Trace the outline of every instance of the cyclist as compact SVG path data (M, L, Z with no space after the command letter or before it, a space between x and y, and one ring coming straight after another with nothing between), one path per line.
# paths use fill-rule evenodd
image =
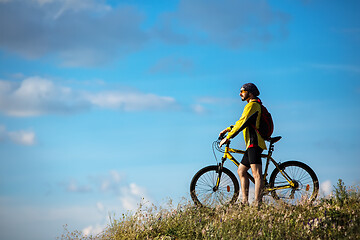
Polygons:
M263 184L262 177L262 166L261 155L262 151L266 149L265 141L253 127L249 126L243 130L244 139L246 146L246 151L240 164L237 171L239 175L241 185L242 197L242 203L248 205L249 185L249 180L247 176L247 171L251 168L255 183L255 194L254 205L257 206L261 205ZM219 136L220 136L228 132L228 135L220 143L220 147L228 142L232 138L238 134L241 127L250 116L256 112L259 112L256 121L255 125L257 129L259 128L261 112L260 100L258 97L260 93L257 87L252 83L247 83L242 86L239 96L240 95L242 101L248 101L239 120L234 125L227 128L220 132Z

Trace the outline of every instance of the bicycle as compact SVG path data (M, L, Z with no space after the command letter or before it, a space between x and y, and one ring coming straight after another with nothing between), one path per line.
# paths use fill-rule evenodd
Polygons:
M314 171L307 165L298 161L288 161L281 163L277 163L272 156L274 149L274 144L283 137L279 136L267 139L269 143L268 154L261 154L261 158L266 158L265 170L263 176L264 185L263 192L263 196L270 194L276 200L282 200L288 203L293 204L303 201L311 202L316 199L319 189L319 181ZM193 178L190 185L190 194L192 199L196 205L208 207L215 207L219 205L226 205L235 203L239 195L239 183L237 178L229 169L224 167L225 160L230 159L238 168L239 162L230 153L235 153L244 154L246 151L230 148L230 141L228 141L224 150L219 147L219 143L226 136L220 136L217 141L213 141L213 151L216 159L215 149L225 154L217 165L211 165L203 168L196 173ZM270 176L269 183L267 180L267 173L270 161L276 166ZM250 181L254 183L254 179L250 173L247 173Z

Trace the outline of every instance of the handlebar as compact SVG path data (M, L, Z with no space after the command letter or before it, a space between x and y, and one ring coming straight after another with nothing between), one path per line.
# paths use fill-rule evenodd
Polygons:
M218 151L223 152L225 151L219 146L221 141L226 138L227 134L227 132L226 132L222 134L221 134L215 142L214 140L213 147L215 147ZM228 140L226 144L226 146L229 146L230 144L230 140Z

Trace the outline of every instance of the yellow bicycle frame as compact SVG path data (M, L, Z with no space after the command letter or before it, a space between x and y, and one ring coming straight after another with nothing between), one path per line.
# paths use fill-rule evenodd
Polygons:
M270 149L267 154L261 154L261 158L265 158L267 159L265 169L264 176L263 174L264 179L263 180L265 184L266 180L268 168L270 161L272 162L279 171L282 174L289 184L290 185L279 186L271 188L267 186L266 185L264 191L269 192L276 190L286 189L295 187L295 185L291 178L280 168L278 163L272 158L272 151L270 146ZM245 154L245 151L243 150L234 149L229 147L230 143L228 142L225 148L224 154L222 158L221 169L223 165L227 158L228 159L232 161L238 168L240 164L231 154L232 153ZM220 183L220 179L221 175L219 174L217 181L216 188L218 187ZM248 173L248 177L253 183L255 182L253 177Z

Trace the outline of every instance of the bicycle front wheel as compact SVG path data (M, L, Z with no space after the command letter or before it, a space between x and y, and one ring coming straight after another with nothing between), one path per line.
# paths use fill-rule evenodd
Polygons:
M235 203L239 195L239 184L237 179L233 173L227 168L223 168L218 188L216 190L215 188L217 181L219 175L218 166L214 165L212 166L208 166L198 171L194 176L191 182L190 187L190 191L191 197L196 205L208 207L213 208L220 205L224 205L231 204Z
M281 199L286 202L291 204L295 204L305 202L311 202L316 199L319 189L319 184L318 179L314 171L307 165L301 162L295 161L289 161L283 163L277 168L272 172L270 179L270 189L272 197L277 200ZM291 187L288 181L284 175L290 177L294 185ZM278 170L281 169L283 173Z

